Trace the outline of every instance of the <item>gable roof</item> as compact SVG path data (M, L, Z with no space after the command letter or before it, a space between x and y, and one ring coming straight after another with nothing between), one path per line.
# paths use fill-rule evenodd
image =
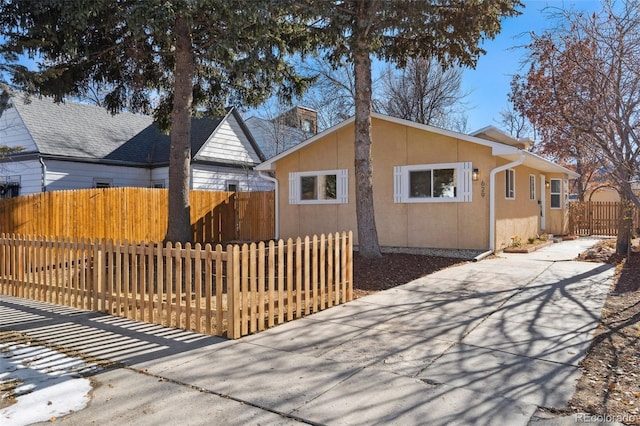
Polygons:
M532 140L528 138L515 138L509 134L498 128L492 125L490 125L469 134L472 136L475 136L481 138L490 140L509 145L514 146L521 149L528 149L531 144L532 144Z
M169 163L170 136L161 132L155 124L152 116L123 112L112 115L105 108L93 105L74 102L56 103L50 98L31 97L26 103L23 96L13 96L13 104L36 145L37 153L54 158L134 165L160 165ZM227 115L214 118L191 118L191 146L193 159L224 121L231 115L238 120L259 161L263 159L255 142L242 123L242 119L234 108L229 108ZM221 159L220 163L238 164L238 162Z
M126 157L113 154L134 136L153 124L152 117L124 112L116 116L110 114L106 109L92 105L69 102L57 104L50 98L31 97L27 102L22 96L13 96L12 103L33 139L40 154L64 157L95 159L125 159L136 162L143 162L145 158L140 158L143 147L137 150L128 149Z
M565 173L574 178L579 177L579 174L545 159L539 156L511 145L491 140L418 123L378 113L372 113L370 117L380 120L394 123L421 130L462 140L491 148L493 155L512 161L517 160L521 155L525 156L524 165L546 172L559 173ZM275 163L279 160L311 144L329 134L354 123L356 117L352 117L344 121L273 157L257 166L255 170L264 171L271 171L275 169Z

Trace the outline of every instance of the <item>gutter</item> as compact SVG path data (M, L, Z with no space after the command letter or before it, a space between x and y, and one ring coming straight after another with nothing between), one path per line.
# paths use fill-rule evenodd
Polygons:
M520 165L524 162L525 158L525 153L523 152L518 160L512 162L495 168L491 170L490 175L490 215L489 234L490 240L489 249L490 253L495 251L495 195L496 197L495 178L496 174L503 171L516 166ZM485 254L484 253L477 257L479 257Z
M279 239L279 183L277 179L266 174L262 171L258 171L259 177L260 177L266 180L274 183L275 187L274 201L275 215L275 232L274 239L277 240Z
M45 163L41 155L40 157L39 155L38 159L41 165L42 169L42 180L41 184L43 193L46 192L47 172L46 164Z

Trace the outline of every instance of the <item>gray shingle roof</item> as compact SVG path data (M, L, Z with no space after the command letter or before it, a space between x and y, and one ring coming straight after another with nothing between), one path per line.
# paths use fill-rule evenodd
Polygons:
M66 157L72 159L110 162L115 163L133 163L150 165L168 163L170 142L169 135L161 133L153 123L153 117L125 112L113 115L105 109L94 105L71 102L56 104L52 99L32 97L26 104L22 96L14 96L13 103L34 140L39 153L46 156ZM195 155L219 125L224 117L213 119L192 119L191 136L192 154Z

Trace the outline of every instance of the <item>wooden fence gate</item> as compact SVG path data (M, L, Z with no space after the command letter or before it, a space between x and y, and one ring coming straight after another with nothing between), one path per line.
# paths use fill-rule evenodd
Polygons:
M622 203L618 202L592 202L570 202L569 215L570 234L582 236L616 236L618 231L618 225L622 209ZM633 207L633 230L635 232L640 224L640 210Z

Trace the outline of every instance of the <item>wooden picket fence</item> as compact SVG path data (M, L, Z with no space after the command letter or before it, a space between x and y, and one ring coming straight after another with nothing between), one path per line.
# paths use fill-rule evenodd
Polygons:
M618 202L598 202L591 201L587 202L571 202L569 206L569 219L570 233L574 235L585 236L616 236L618 232L618 225L622 207L622 203ZM634 232L640 225L640 210L634 207L633 212L633 228Z
M42 235L73 238L107 239L152 242L163 241L167 229L168 211L168 193L166 189L124 187L118 188L89 189L47 192L0 200L0 233L28 235ZM203 243L221 243L233 241L255 241L272 239L275 234L275 200L273 191L237 193L194 190L190 192L191 210L191 222L193 241Z
M109 240L59 239L0 234L0 294L19 297L100 312L161 325L232 338L238 338L352 300L353 294L353 255L352 232L300 238L238 245L217 246L195 244L175 245L134 244Z

